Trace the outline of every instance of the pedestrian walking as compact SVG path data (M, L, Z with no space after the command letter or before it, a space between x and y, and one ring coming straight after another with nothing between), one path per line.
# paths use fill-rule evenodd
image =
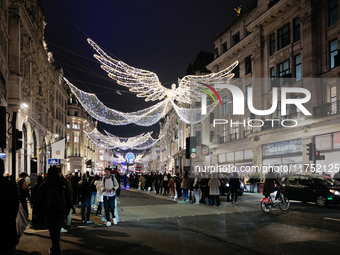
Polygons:
M71 207L68 214L67 221L61 229L61 233L65 233L69 231L71 226L72 218L72 217L73 195L74 191L73 190L72 184L68 179L61 176L63 184L65 185L67 189L71 199Z
M0 254L5 255L13 255L15 251L15 248L19 241L16 229L16 218L18 213L19 205L19 197L17 187L15 183L11 181L6 177L3 176L5 170L4 167L4 161L0 158L0 201L5 207L0 210L0 218L2 219L0 235Z
M98 175L96 175L93 180L92 180L90 185L90 189L92 193L91 200L91 208L93 209L97 209L97 188L95 184L94 185L95 181L96 181L100 179Z
M21 203L23 208L26 213L27 217L29 216L28 208L27 203L28 198L29 200L29 185L26 179L28 175L27 173L23 172L21 174L20 172L19 178L17 182L19 189L20 193L20 197Z
M209 193L211 197L212 201L212 205L215 206L215 205L220 206L220 188L221 184L220 180L213 175L212 174L212 178L211 178L208 183L209 189Z
M115 208L114 212L115 216L117 222L120 222L118 212L118 202L121 190L121 177L119 173L120 172L115 172L115 177L117 181L118 185L118 189L116 190L115 199Z
M240 182L239 177L237 173L238 172L233 172L233 174L229 182L231 193L231 201L232 205L235 201L236 206L238 204L237 201L238 192L240 188Z
M183 192L183 193L182 197L183 196L182 200L185 201L189 200L188 199L188 191L190 188L190 177L188 171L185 171L183 175L182 183L181 184L181 188Z
M49 231L52 243L52 247L50 249L50 254L55 255L60 255L60 233L62 226L68 215L71 208L71 197L66 186L64 184L61 178L61 168L57 168L56 166L51 166L48 171L48 176L47 181L41 184L36 195L34 207L41 210L45 218L46 223Z
M176 188L177 198L181 198L182 196L181 183L182 181L181 176L180 178L178 171L176 174L175 180L175 184Z
M82 180L78 183L78 193L80 197L81 205L81 209L82 223L86 223L89 224L94 222L90 220L91 208L91 197L92 193L90 189L90 183L88 182L88 178L87 174L84 173L82 176ZM86 215L85 217L85 213L86 211Z
M199 181L198 175L196 172L194 181L193 186L193 188L195 200L195 204L199 204L199 196L200 198L199 193L200 192Z
M163 194L164 195L168 194L168 185L170 177L169 179L168 176L166 173L167 172L164 172L163 181L163 191L164 189Z
M175 198L175 184L174 179L175 178L171 177L169 182L168 185L170 197L170 199L173 198Z
M117 219L116 221L114 210L115 212L115 199L116 191L119 187L118 183L115 177L111 176L111 172L109 168L105 168L105 177L103 178L101 186L103 194L104 205L106 221L106 226L111 226L110 215L110 211L112 214L112 221L115 226L117 223Z

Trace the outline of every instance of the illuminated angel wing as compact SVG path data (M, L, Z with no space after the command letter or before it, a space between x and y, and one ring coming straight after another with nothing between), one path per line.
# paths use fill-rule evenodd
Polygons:
M135 92L137 95L137 97L146 97L145 101L151 101L160 100L164 98L169 90L163 86L161 84L156 74L152 72L145 70L132 67L121 61L112 58L105 53L95 42L88 38L88 42L94 49L99 55L95 54L94 57L102 64L101 68L107 72L109 77L115 80L120 85L128 87L131 92Z
M201 100L201 95L206 92L201 88L205 88L204 83L214 88L214 85L223 83L227 84L234 75L231 71L240 63L237 61L225 69L219 72L205 75L198 76L194 75L188 75L183 77L179 83L179 87L175 91L175 99L181 102L186 103L190 103Z

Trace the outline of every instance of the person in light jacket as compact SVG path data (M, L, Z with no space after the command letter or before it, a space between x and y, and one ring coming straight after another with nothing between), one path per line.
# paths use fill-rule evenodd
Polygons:
M209 192L212 199L212 205L215 206L215 205L220 206L220 191L219 187L221 186L221 182L220 181L216 176L212 175L212 177L209 181L208 184L209 188Z
M111 226L110 216L110 212L111 210L113 220L112 221L115 226L117 224L117 220L114 213L115 209L115 199L116 191L119 187L119 185L115 177L111 175L111 171L108 167L105 170L105 176L102 181L101 185L102 193L103 191L103 196L105 212L106 221L106 226Z
M190 177L188 171L185 171L183 177L182 183L181 184L181 188L183 191L182 200L184 201L188 200L188 191L190 188Z

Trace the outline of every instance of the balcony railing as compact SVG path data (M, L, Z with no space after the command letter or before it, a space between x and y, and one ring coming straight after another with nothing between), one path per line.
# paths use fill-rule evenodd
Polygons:
M271 82L271 86L272 88L275 87L281 87L285 85L294 83L295 81L295 79L292 79L292 74L290 73L288 74L287 74L281 77L273 79Z
M340 100L337 101L328 103L327 103L323 105L313 107L313 118L319 118L328 116L338 114L340 113Z

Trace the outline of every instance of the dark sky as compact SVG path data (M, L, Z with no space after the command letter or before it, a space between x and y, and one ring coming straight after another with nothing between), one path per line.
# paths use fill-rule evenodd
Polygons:
M241 4L243 9L254 0L95 0L41 0L47 24L45 28L45 39L58 65L64 69L65 77L80 89L96 94L106 106L125 112L130 112L142 109L158 102L145 103L144 99L138 98L124 87L117 84L107 76L93 56L94 52L86 40L89 36L112 57L123 61L129 65L156 73L164 86L170 87L172 83L177 83L177 79L184 76L189 63L193 63L200 50L210 52L214 50L213 40L216 34L236 16L234 9ZM157 130L158 124L147 128L142 128L134 125L122 126L100 125L102 127L116 135L127 137L151 130ZM122 90L122 95L115 94L117 89Z

